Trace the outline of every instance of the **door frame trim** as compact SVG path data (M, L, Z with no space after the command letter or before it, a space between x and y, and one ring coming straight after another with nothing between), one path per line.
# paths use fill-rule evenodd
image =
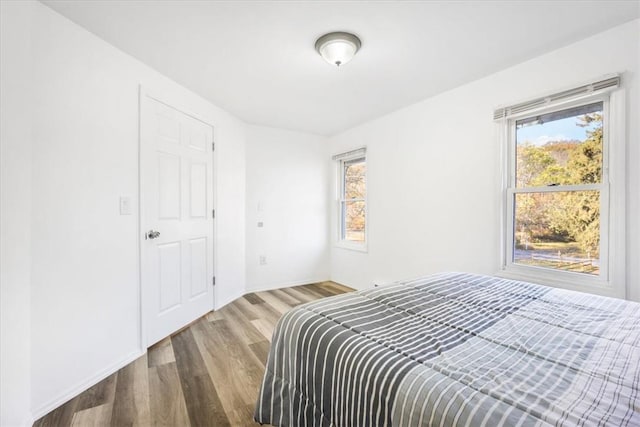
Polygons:
M196 108L190 108L165 91L156 90L140 83L138 93L138 139L137 164L138 168L137 175L138 183L137 187L138 209L137 233L138 271L138 283L137 302L139 314L138 319L139 343L140 351L144 354L147 350L147 321L145 314L145 288L143 280L143 268L142 247L143 243L142 226L142 157L143 129L143 111L145 107L145 98L150 98L205 124L212 127L213 140L217 143L216 132L216 127L211 121L204 118L202 114L195 113ZM217 193L216 189L217 179L217 161L216 150L211 150L213 169L212 173L211 192L213 209L217 211ZM213 277L217 275L218 242L217 223L216 218L211 218L213 230ZM217 286L212 286L213 296L211 310L214 310L217 299Z

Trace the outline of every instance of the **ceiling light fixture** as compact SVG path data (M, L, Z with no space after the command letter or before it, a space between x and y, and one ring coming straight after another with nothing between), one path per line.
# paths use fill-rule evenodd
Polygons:
M353 34L345 32L332 32L322 36L316 41L315 46L316 51L329 63L339 67L349 62L360 48L361 46L361 42L359 38Z

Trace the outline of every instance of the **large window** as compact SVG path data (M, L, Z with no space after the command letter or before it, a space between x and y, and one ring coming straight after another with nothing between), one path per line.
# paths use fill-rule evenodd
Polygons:
M606 247L606 233L601 233L602 217L606 218L608 209L607 186L602 183L609 181L602 164L606 146L604 140L604 101L570 108L515 120L515 147L512 163L514 181L510 189L510 202L513 206L512 242L513 262L518 264L599 276L601 269L602 247Z
M614 284L614 276L619 280L624 277L623 260L613 259L613 248L620 248L620 240L624 240L623 229L619 221L612 221L615 215L623 215L624 179L624 161L619 159L624 151L623 140L624 128L620 119L621 112L619 106L624 104L618 99L616 108L611 108L611 92L603 91L594 94L592 87L573 99L562 99L554 105L548 98L530 102L528 107L523 104L502 110L506 144L506 166L504 271L551 284L562 284L572 288L619 296L624 296L624 283ZM614 164L610 158L615 150L618 161ZM622 251L618 250L615 257L623 257Z
M339 193L338 202L338 244L356 249L364 249L366 244L367 226L367 202L366 198L367 192L366 174L367 166L364 148L333 157L338 162L338 189Z

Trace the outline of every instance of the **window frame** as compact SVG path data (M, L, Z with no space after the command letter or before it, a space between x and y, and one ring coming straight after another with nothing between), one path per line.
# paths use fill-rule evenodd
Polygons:
M624 90L618 89L602 91L562 102L548 103L544 106L507 116L498 123L501 142L502 191L501 242L501 268L499 275L510 278L531 281L558 287L609 296L624 298L626 294L625 273L624 221L614 221L615 218L624 218L625 170L624 154L625 150L625 125ZM515 214L515 195L527 193L572 191L600 190L600 274L596 276L577 272L572 272L536 266L528 266L514 262L515 236L514 230ZM516 187L516 121L529 117L599 102L603 102L603 137L602 176L600 184L564 185L549 187Z
M335 161L337 169L337 181L336 192L337 190L336 200L337 226L334 245L340 248L363 252L368 252L368 233L369 223L368 200L369 190L367 177L368 173L368 163L366 151L349 156L346 156ZM343 237L346 226L345 218L342 213L343 205L351 201L360 201L364 202L365 223L364 232L364 241L360 243L344 239ZM361 199L345 199L345 164L359 159L363 159L365 166L365 197Z

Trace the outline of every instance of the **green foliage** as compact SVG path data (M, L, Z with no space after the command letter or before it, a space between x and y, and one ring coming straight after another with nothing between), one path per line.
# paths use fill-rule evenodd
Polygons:
M548 241L559 240L578 243L583 252L597 256L600 236L600 208L599 191L574 191L572 192L531 193L519 194L517 200L516 223L518 228L516 235L519 244L534 240ZM602 170L602 115L597 112L578 117L578 126L596 126L587 132L587 138L582 142L550 142L543 146L525 144L517 148L517 183L519 187L593 184L601 182Z
M548 185L546 183L540 182L544 173L551 167L555 165L555 161L548 151L530 144L525 144L517 150L517 183L519 187L528 186Z

